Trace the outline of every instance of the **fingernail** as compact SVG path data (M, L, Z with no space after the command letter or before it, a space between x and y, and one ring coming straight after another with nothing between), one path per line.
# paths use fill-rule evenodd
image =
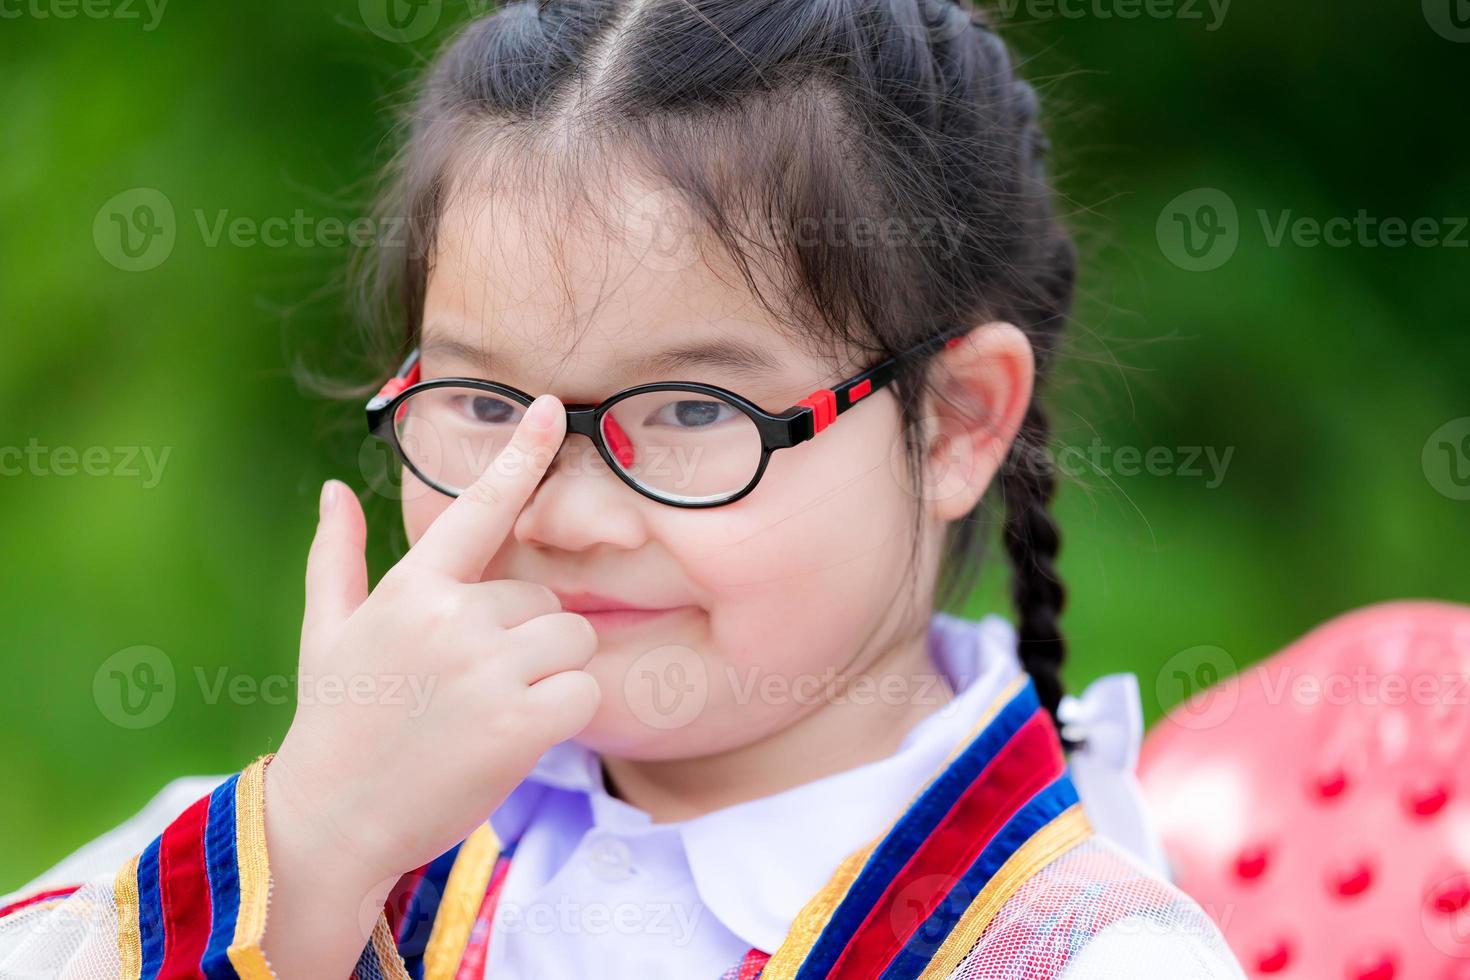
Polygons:
M319 510L319 516L324 518L327 514L334 502L336 497L336 481L329 479L323 483L320 497Z
M554 399L548 395L541 395L534 400L528 412L528 420L532 428L543 431L551 428L554 422L557 405Z

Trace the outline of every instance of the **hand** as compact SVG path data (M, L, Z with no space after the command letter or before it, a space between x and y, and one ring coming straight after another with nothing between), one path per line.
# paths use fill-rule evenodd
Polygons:
M551 745L575 735L593 718L601 693L585 667L597 647L597 632L584 616L565 612L549 587L517 580L479 581L564 438L565 415L557 399L545 395L530 408L497 460L437 517L421 538L368 595L364 517L356 496L335 481L325 486L321 519L308 558L299 676L320 688L328 676L342 697L300 699L292 724L266 774L268 848L340 865L329 877L362 889L422 865L458 842L486 818Z

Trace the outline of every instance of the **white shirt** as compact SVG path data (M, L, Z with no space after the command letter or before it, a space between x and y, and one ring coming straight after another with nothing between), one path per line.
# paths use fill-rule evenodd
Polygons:
M520 837L501 891L484 973L495 980L574 976L717 979L753 946L770 953L779 947L801 907L828 882L842 859L882 832L970 731L1008 682L1021 672L1012 624L995 614L976 622L936 612L930 625L928 650L955 690L955 698L915 724L893 755L762 797L675 822L654 823L648 813L608 793L597 754L572 740L551 748L489 819L501 840ZM1071 757L1072 774L1094 830L1121 843L1162 874L1161 850L1146 820L1132 770L1143 729L1133 675L1113 675L1069 702L1064 720L1086 727L1091 745ZM1145 965L1148 936L1135 932L1122 941ZM1105 934L1095 941L1105 950L1112 941ZM1088 975L1069 967L1067 980Z

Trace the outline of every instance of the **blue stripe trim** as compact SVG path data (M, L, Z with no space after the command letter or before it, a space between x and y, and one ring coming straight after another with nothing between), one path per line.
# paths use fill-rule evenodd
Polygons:
M880 980L898 980L920 976L940 946L962 916L1006 861L1024 844L1069 807L1078 802L1078 794L1070 778L1064 773L1040 791L1006 823L931 913L916 929L908 941L880 976Z
M827 975L863 921L897 874L970 786L1041 706L1032 680L1028 677L1013 697L975 737L898 820L870 856L797 971L794 980L820 980Z
M165 925L162 916L160 886L160 857L161 835L154 838L140 854L138 865L139 926L141 945L141 980L155 980L163 962L165 947Z
M212 912L210 936L200 963L201 973L209 980L236 980L237 974L227 955L227 950L234 937L240 902L239 872L236 849L237 827L235 792L239 777L237 772L215 789L211 794L204 837L205 857Z
M464 842L460 842L431 862L416 887L399 929L396 945L412 980L423 980L423 957L432 929L432 924L440 905L449 873Z

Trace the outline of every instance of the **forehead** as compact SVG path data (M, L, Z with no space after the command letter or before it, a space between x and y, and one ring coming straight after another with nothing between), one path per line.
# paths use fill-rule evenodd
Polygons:
M616 183L593 209L546 188L492 190L462 184L444 209L427 282L421 347L425 364L436 373L476 372L509 383L554 390L565 400L594 400L620 387L646 380L698 380L774 390L819 384L837 365L834 356L817 356L763 305L731 258L702 234L676 194L630 179ZM775 297L774 284L753 267L759 288Z

